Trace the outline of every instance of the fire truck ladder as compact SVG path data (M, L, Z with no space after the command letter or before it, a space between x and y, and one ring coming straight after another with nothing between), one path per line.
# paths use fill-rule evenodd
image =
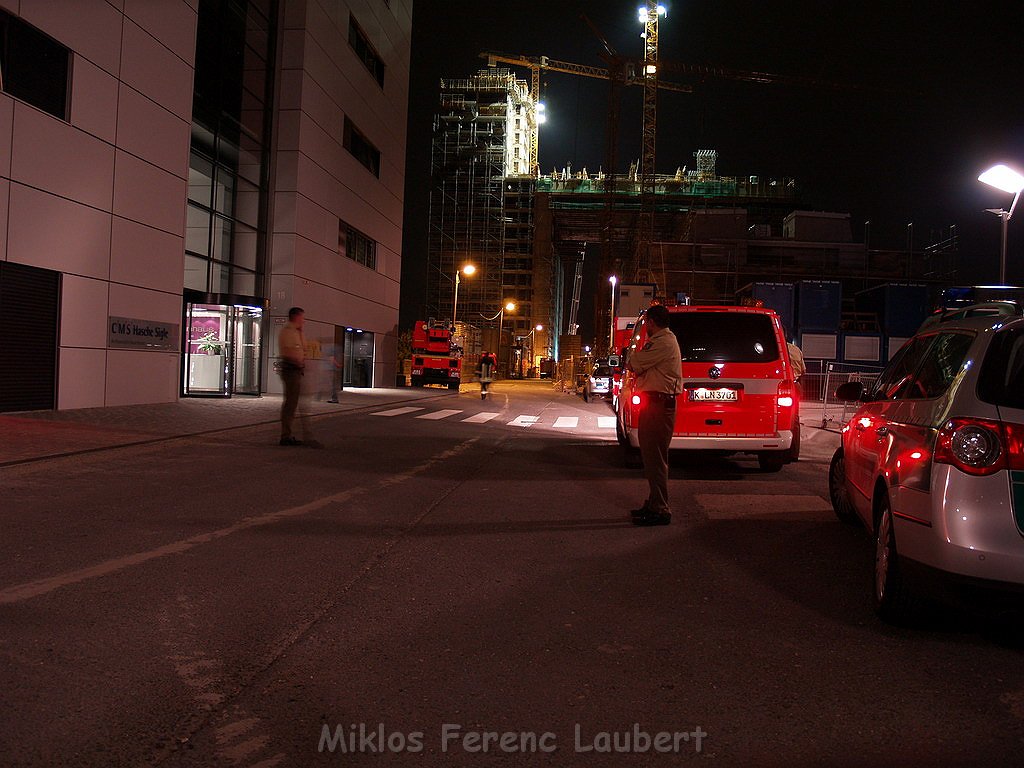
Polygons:
M570 307L569 321L567 330L569 335L577 335L579 329L579 325L577 321L579 305L580 301L586 243L585 242L583 248L580 252L579 256L576 260L572 299Z

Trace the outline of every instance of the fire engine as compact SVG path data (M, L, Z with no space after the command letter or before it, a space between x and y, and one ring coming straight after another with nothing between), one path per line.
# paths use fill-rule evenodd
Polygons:
M421 387L427 384L438 384L447 385L449 389L457 390L461 382L462 349L456 342L451 325L445 321L437 321L432 319L427 321L417 321L413 328L412 339L412 350L411 382L413 387Z

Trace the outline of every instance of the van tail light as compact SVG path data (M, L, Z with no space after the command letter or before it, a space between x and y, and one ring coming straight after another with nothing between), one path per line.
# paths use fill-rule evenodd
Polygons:
M949 464L968 474L981 476L993 474L1008 468L1007 451L1004 445L1004 436L1009 437L1011 426L1016 437L1018 457L1020 453L1020 443L1024 436L1024 428L1017 425L1006 425L985 419L953 418L946 421L937 437L934 458L935 463Z
M778 386L778 398L777 402L780 407L792 407L795 403L795 388L792 380L784 380Z

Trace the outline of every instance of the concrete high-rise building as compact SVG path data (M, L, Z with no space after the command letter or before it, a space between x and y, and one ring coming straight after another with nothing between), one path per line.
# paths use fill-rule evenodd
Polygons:
M2 411L169 402L183 395L225 396L280 391L273 369L277 330L292 305L306 308L307 352L314 357L337 354L349 386L391 385L395 376L412 0L77 0L73 3L0 0L0 195L0 407Z

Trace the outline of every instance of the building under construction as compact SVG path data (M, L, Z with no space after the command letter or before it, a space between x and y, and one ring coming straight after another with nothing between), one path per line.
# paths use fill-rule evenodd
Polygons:
M534 257L534 221L535 181L529 174L530 145L536 114L527 83L504 69L491 68L467 79L441 81L440 108L434 123L430 198L427 314L439 318L452 318L456 271L468 263L476 266L475 274L460 281L456 320L483 329L482 345L497 349L499 322L506 336L501 344L537 359L551 354L547 329L558 326L552 310L554 278L551 260ZM516 309L501 311L511 301Z
M828 278L844 282L846 296L881 283L904 279L946 285L954 277L956 237L936 237L933 245L917 250L910 241L905 251L873 251L854 239L849 214L802 210L794 179L719 175L715 150L693 152L693 167L680 166L674 174L643 178L635 165L625 175L567 169L536 177L530 174L531 141L536 113L527 84L506 70L491 68L469 79L441 82L441 107L435 122L430 220L428 312L439 318L451 317L455 269L472 262L480 271L460 284L458 319L496 329L501 306L512 300L518 308L504 314L505 343L514 346L517 338L532 341L531 365L544 355L557 355L559 334L576 333L581 259L595 261L599 284L614 274L621 282L651 282L661 300L735 304L751 283ZM593 339L600 348L609 331L611 293L600 289L593 297Z

